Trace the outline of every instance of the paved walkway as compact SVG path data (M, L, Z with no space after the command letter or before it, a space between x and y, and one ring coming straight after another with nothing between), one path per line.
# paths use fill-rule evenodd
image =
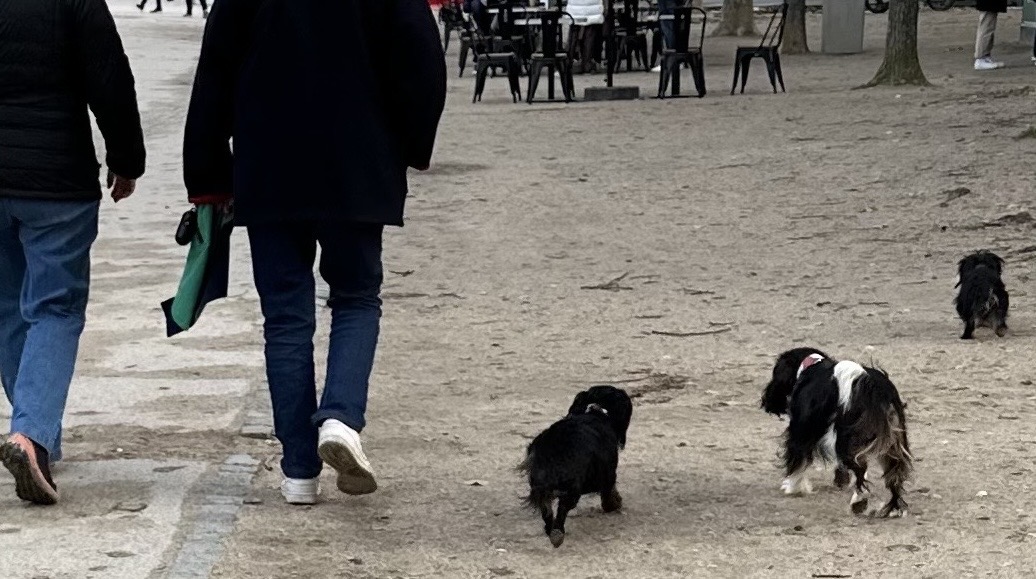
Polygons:
M162 15L142 14L127 0L112 4L136 77L149 155L147 172L133 198L116 206L107 199L102 207L101 232L94 254L93 286L87 328L68 407L66 430L66 459L54 472L64 500L58 507L44 509L24 505L14 497L13 482L4 470L0 476L0 578L83 578L206 577L221 552L220 536L228 532L258 464L246 447L266 444L238 436L242 427L260 437L269 429L250 414L249 395L261 385L262 367L260 339L242 235L235 240L234 280L229 300L208 312L203 323L188 335L167 340L159 303L174 293L185 251L171 239L179 215L187 206L180 175L182 126L204 21L182 18L183 4L169 3ZM0 422L5 428L10 413L5 400L0 408Z

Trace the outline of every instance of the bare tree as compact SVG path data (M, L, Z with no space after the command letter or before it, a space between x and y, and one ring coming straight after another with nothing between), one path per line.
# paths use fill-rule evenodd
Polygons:
M723 0L721 23L713 32L713 36L752 36L758 34L755 27L753 5L753 0Z
M885 55L882 63L873 79L866 86L889 85L914 85L925 86L929 84L920 65L917 47L917 39L919 4L916 0L890 0L890 9L888 19Z
M788 8L784 39L782 46L782 52L785 54L804 54L810 52L807 42L806 31L806 4L805 0L788 0Z

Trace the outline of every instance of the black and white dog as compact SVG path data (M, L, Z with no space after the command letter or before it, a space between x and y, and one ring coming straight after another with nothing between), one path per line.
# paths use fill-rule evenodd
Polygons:
M781 488L788 495L808 494L813 491L806 472L816 458L837 463L835 483L842 488L848 485L850 471L855 477L855 490L850 504L853 514L863 514L868 508L869 484L866 478L869 461L876 461L883 470L883 480L891 495L890 501L877 513L882 517L904 516L907 506L903 498L903 485L912 472L912 458L909 447L904 405L895 386L884 371L862 366L852 361L836 361L815 348L798 348L780 355L775 366L772 379L763 394L762 407L769 413L777 415L789 414L790 423L785 435L784 461L786 476Z
M999 337L1003 337L1008 329L1006 322L1008 314L1009 297L1002 279L1004 260L992 252L981 250L965 257L958 264L959 279L956 287L961 288L955 302L958 315L966 325L961 339L966 340L973 339L973 333L976 327L992 327Z
M565 538L565 522L569 511L575 507L583 494L600 493L603 512L613 512L621 509L622 499L616 487L619 450L625 446L626 435L632 414L632 402L626 391L610 386L595 386L576 396L567 416L555 423L536 437L528 446L526 457L518 468L529 476L530 493L526 500L528 506L539 510L545 525L544 529L554 547L560 547ZM557 503L556 517L554 511L555 499Z

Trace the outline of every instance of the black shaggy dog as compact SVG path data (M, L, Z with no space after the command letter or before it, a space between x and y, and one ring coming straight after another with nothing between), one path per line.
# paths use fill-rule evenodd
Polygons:
M961 339L966 340L972 339L975 327L993 327L998 337L1003 337L1008 329L1006 321L1008 315L1009 297L1001 277L1005 261L994 253L983 250L967 256L958 263L959 280L956 286L961 288L955 302L958 315L966 325Z
M835 462L837 466L835 481L839 487L848 486L850 471L855 477L855 490L850 504L853 514L863 514L868 507L869 484L866 478L869 459L880 464L885 484L891 495L890 501L877 513L882 517L903 516L906 512L906 504L902 497L904 484L912 472L912 459L909 446L904 405L895 386L884 371L848 361L835 361L815 348L800 348L783 353L777 360L771 382L764 391L762 406L768 413L790 415L790 423L785 435L784 459L786 476L781 488L788 495L808 494L813 491L806 472L816 459Z
M595 386L576 396L567 416L555 423L535 438L528 447L526 457L518 469L528 475L530 489L527 504L541 513L545 525L544 529L554 547L560 547L565 537L565 522L569 511L575 508L582 494L600 493L602 507L605 512L614 512L622 507L622 499L616 487L616 476L619 450L625 446L627 430L632 416L632 402L626 391L610 386ZM556 517L554 511L554 500L558 502Z

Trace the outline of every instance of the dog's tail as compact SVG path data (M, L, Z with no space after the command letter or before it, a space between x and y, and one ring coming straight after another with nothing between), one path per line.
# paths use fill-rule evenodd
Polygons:
M529 452L524 460L518 465L517 470L527 476L529 480L530 492L523 500L526 507L541 511L552 509L553 501L556 497L556 485L552 483L550 474L546 468L537 464L535 452Z
M867 368L868 374L858 385L861 390L860 394L870 399L864 405L860 420L862 429L873 433L874 437L871 443L857 453L857 459L867 455L878 457L882 461L885 483L899 487L910 478L913 467L913 458L909 444L904 406L894 386L883 371Z

